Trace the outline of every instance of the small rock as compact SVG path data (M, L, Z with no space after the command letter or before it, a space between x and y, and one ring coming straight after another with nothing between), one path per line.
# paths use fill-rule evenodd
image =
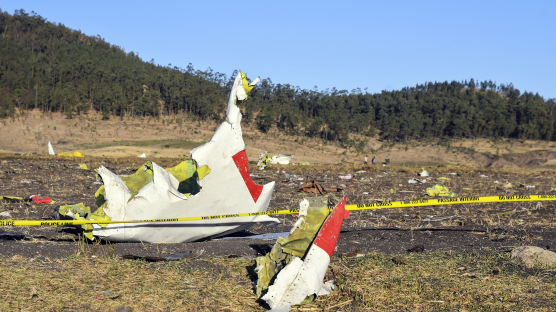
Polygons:
M126 306L118 306L116 307L115 308L115 312L131 312L134 310L130 307Z
M10 213L7 211L2 211L4 212L0 212L0 217L6 218L10 218L12 217Z
M425 245L419 244L417 245L416 245L412 247L407 250L409 252L423 252L424 250L424 246Z
M511 253L511 258L516 259L522 262L525 266L529 268L536 267L552 267L556 266L556 253L539 247L533 246L522 246L514 249Z
M394 257L391 259L394 264L399 265L403 265L407 264L406 260L400 257Z

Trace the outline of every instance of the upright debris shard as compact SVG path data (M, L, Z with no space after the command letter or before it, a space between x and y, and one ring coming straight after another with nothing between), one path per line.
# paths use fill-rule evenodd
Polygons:
M50 141L48 141L48 151L49 155L54 156L55 154L54 149L53 151L53 147Z
M182 218L197 216L228 215L236 213L263 212L267 209L274 187L274 181L261 186L254 183L250 176L240 122L242 117L237 101L247 100L247 95L257 81L248 84L246 74L239 72L234 82L230 95L227 108L226 121L219 126L210 141L192 150L191 155L192 159L184 161L172 168L164 168L149 160L133 174L126 177L120 177L104 167L97 168L97 172L103 184L94 195L99 208L94 212L82 204L61 206L58 211L63 215L77 219L81 218L95 220L107 218L111 220L134 220ZM151 223L93 225L88 228L84 227L85 235L114 241L168 242L173 243L192 241L225 234L240 230L256 222L278 222L278 220L265 215L257 216L203 220L184 223L177 222Z
M332 290L330 284L322 283L334 250L336 246L343 221L350 213L345 209L346 198L344 197L330 213L326 203L326 199L319 204L314 202L310 204L306 199L300 205L300 218L293 227L288 237L278 239L271 251L263 257L257 258L257 269L258 278L256 288L256 292L270 307L274 311L289 311L291 306L312 300L317 296L328 294Z

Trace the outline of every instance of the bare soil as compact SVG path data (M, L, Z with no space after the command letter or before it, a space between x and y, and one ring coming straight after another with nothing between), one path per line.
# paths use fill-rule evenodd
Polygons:
M113 158L128 157L136 157L144 152L148 158L176 158L187 157L191 149L209 140L217 126L218 122L194 121L192 117L186 115L164 116L157 118L148 117L131 119L114 117L104 121L99 114L92 113L80 115L70 119L59 113L45 113L38 111L30 111L15 118L0 120L0 152L42 155L47 154L47 142L51 142L56 152L65 152L78 150L88 156ZM365 142L356 148L346 148L332 142L324 142L318 139L299 136L291 136L272 130L268 133L261 133L251 124L242 124L248 159L255 160L263 150L275 154L294 154L294 163L327 164L336 164L343 162L362 164L366 156L369 163L374 155L378 164L385 162L394 165L425 166L450 165L461 165L478 168L505 168L556 169L556 142L506 139L492 140L487 139L429 140L393 144L375 137L371 138L352 135L352 139Z
M444 250L463 251L493 249L509 250L518 245L533 245L556 250L556 201L540 202L529 202L453 205L435 207L387 209L353 213L345 222L335 255L340 257L374 252L389 253L403 253ZM296 208L301 198L314 195L298 192L299 186L313 179L326 188L339 187L343 191L328 194L331 202L347 195L349 204L383 201L413 200L426 198L425 189L441 181L459 196L552 194L556 192L555 171L551 169L515 170L489 168L473 169L441 165L427 167L431 175L424 184L409 184L407 179L418 178L419 167L345 164L309 166L294 165L278 166L262 171L257 170L253 163L250 169L254 180L260 185L275 180L277 184L269 209L274 210ZM57 259L77 254L110 255L154 261L217 256L236 257L252 257L264 254L273 246L274 240L249 239L244 237L256 234L288 231L295 220L293 216L280 216L281 224L273 227L257 225L227 238L180 244L155 244L88 242L81 237L79 227L0 227L0 257L44 258ZM0 154L0 195L27 197L37 194L53 198L57 204L38 204L30 202L0 202L1 219L27 219L46 220L59 218L54 206L82 202L95 208L93 195L98 187L94 170L81 170L78 163L85 163L92 169L102 165L119 174L129 174L144 161L136 158L103 158L99 157L71 158L6 154ZM165 166L175 165L180 160L160 158L155 162ZM343 180L338 177L350 173L353 179Z

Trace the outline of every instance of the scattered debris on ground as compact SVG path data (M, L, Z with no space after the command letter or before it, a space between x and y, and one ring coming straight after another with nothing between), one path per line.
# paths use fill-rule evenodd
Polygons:
M293 155L277 154L278 155L270 154L266 151L259 154L259 159L257 165L257 166L259 170L263 170L269 166L278 164L282 165L286 165L290 164L291 160L294 156Z
M325 188L321 186L317 181L312 180L302 186L298 189L298 192L310 193L319 195L323 195L327 193L331 193L338 192L342 191L342 188L336 187Z

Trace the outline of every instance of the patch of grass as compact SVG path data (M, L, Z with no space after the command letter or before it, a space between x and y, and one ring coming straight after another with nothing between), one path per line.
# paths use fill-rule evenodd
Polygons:
M185 259L180 261L151 263L139 260L123 260L119 258L92 258L82 255L54 261L44 260L25 261L20 257L0 258L0 270L4 273L0 283L4 299L0 303L0 310L111 310L119 306L129 307L136 311L182 310L187 311L264 311L253 292L253 284L247 268L252 266L254 259L234 258ZM319 298L311 304L300 307L300 311L508 311L552 311L556 303L556 277L554 270L526 269L511 261L508 254L493 249L479 252L439 252L407 255L369 254L363 257L334 258L328 271L327 279L336 279L337 288L332 294Z
M350 299L354 300L342 310L349 311L369 310L377 311L551 311L556 304L556 279L553 271L525 269L510 261L508 253L490 251L457 253L453 252L438 252L427 254L395 255L373 254L360 258L346 258L332 263L331 267L337 279L339 290L328 297L322 297L315 304L322 308Z
M3 295L0 310L5 311L11 310L76 311L90 310L97 311L112 311L119 306L129 307L136 311L160 311L164 310L199 311L248 311L261 310L251 289L251 284L245 268L251 261L243 259L221 259L189 260L174 262L150 263L138 260L106 259L93 259L81 256L51 262L33 263L22 263L21 259L13 258L0 260L0 270L11 271L4 277L11 279L1 281L0 285Z

